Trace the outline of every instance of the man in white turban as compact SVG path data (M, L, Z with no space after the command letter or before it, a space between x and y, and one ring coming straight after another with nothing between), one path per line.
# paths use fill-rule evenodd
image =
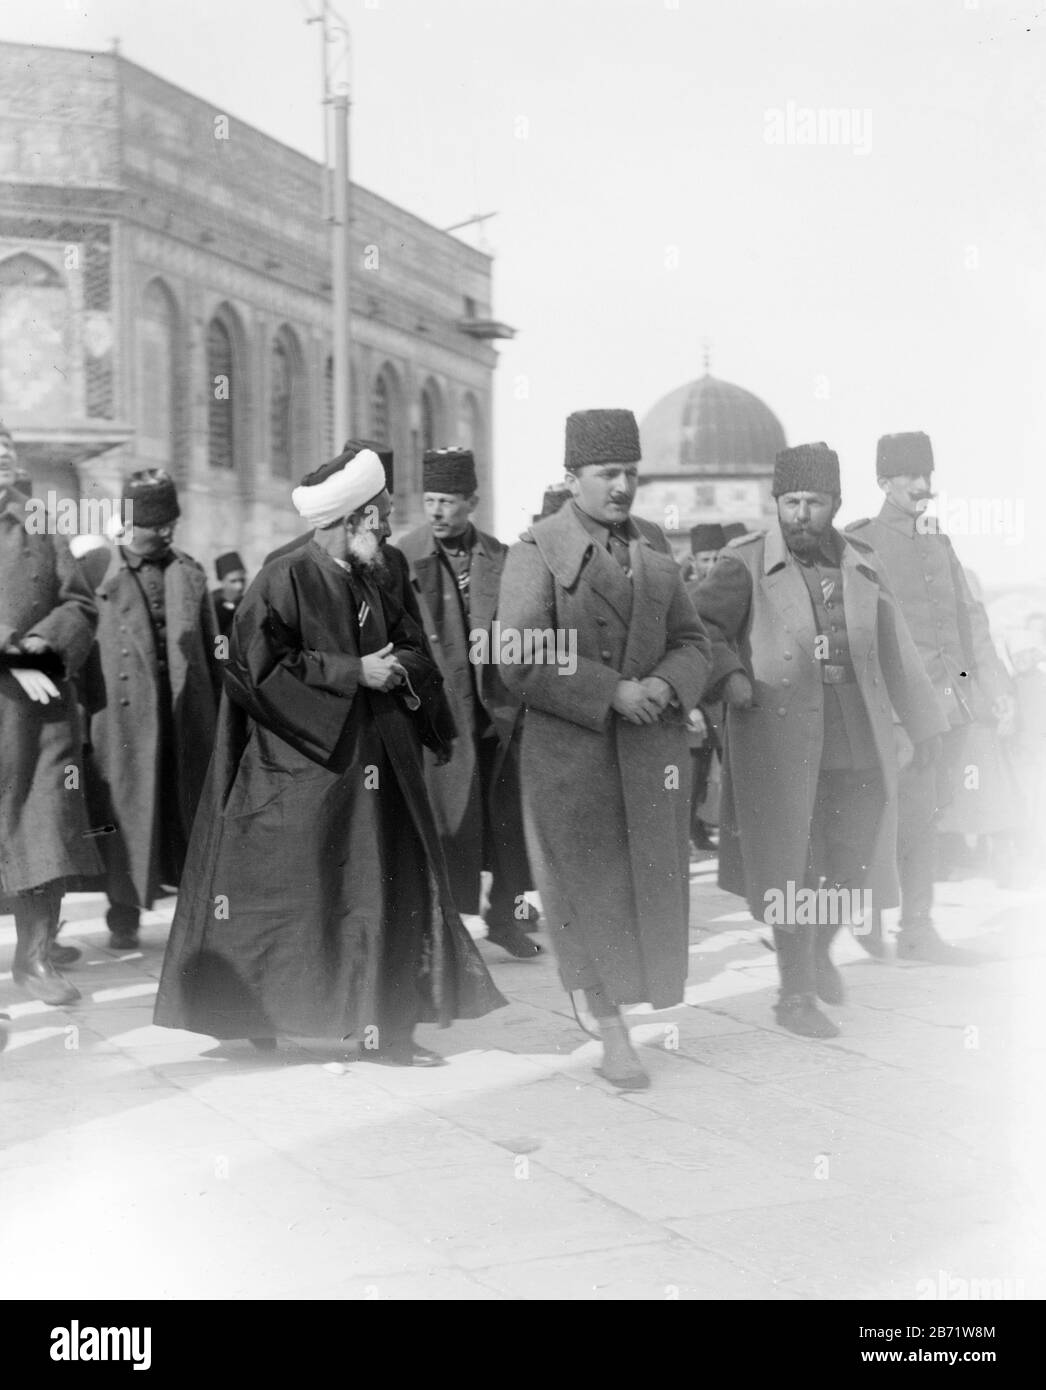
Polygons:
M279 1036L356 1040L361 1056L397 1065L440 1065L443 1059L414 1040L416 1023L478 1016L504 1004L455 908L422 770L421 741L446 757L453 731L440 676L417 625L378 579L382 559L379 541L391 507L381 462L373 451L353 447L302 481L291 500L314 534L305 544L268 562L246 592L233 624L216 745L193 835L157 999L156 1023L274 1047Z

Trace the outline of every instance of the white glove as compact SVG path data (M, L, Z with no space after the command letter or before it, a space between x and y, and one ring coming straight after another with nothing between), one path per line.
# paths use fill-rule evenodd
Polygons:
M50 678L41 671L30 668L15 668L9 671L31 700L46 705L52 699L60 699L60 691Z

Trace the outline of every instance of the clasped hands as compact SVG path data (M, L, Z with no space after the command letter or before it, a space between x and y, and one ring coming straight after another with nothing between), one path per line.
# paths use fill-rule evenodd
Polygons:
M11 668L10 673L25 693L32 701L46 705L53 699L61 699L61 693L57 686L44 672L31 668ZM49 643L37 635L29 634L20 643L7 648L10 653L37 655L50 651Z
M661 677L651 676L638 680L620 680L611 703L614 710L629 722L639 725L655 724L674 697L673 687Z

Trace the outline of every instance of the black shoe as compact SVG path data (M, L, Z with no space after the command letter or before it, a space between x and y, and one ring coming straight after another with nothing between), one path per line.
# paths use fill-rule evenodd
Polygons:
M845 1002L846 992L842 976L829 957L816 957L815 962L815 985L816 995L822 1002L833 1005L841 1005Z
M75 947L52 942L49 951L49 959L55 967L69 966L80 960L82 956L81 950Z
M446 1059L439 1054L409 1039L389 1043L385 1046L373 1051L363 1051L360 1057L386 1065L402 1067L414 1067L433 1068L447 1065Z
M250 1038L249 1041L254 1048L259 1052L266 1053L274 1053L277 1049L277 1039L273 1037L261 1037L257 1038Z
M522 959L533 958L542 952L541 946L532 940L515 922L493 926L488 923L487 941L499 946L514 957Z
M899 959L958 966L971 966L982 963L982 958L973 952L952 946L942 940L931 923L925 921L909 927L903 925L897 939L897 955Z
M542 921L542 914L533 904L527 903L527 917L525 921L520 924L523 931L529 933L536 932L541 929Z
M134 951L140 949L140 944L137 932L120 932L110 931L110 948L117 951Z
M820 1039L827 1039L839 1036L841 1029L817 1008L815 995L810 994L782 996L775 1006L775 1015L779 1026L798 1035Z

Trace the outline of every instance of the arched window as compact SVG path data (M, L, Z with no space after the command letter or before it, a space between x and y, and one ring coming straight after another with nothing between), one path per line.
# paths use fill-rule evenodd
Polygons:
M421 399L421 421L422 447L423 451L442 447L442 406L438 386L430 379L423 388Z
M388 381L383 371L375 379L371 403L371 437L377 442L387 444L391 442L390 397Z
M143 297L137 332L139 372L138 429L136 447L142 466L172 469L175 457L176 417L175 351L176 311L171 294L159 279L149 282Z
M70 309L64 279L51 265L35 255L19 252L0 261L0 343L6 348L0 356L0 406L35 417L61 419L75 410L73 379L70 360Z
M209 324L206 343L208 404L208 454L210 467L231 471L235 466L235 444L234 405L237 387L232 339L229 329L220 317L215 316Z

